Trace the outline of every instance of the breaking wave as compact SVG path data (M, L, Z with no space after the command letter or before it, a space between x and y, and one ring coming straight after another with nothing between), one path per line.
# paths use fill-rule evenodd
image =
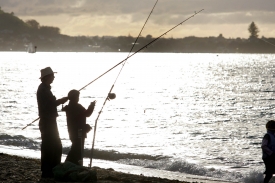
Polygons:
M115 161L122 164L138 166L146 168L162 170L174 172L186 173L192 175L205 176L220 179L218 180L228 181L250 183L258 183L262 182L263 178L263 172L260 170L251 170L249 173L245 174L238 172L229 171L211 168L206 168L197 164L190 163L186 161L180 159L176 160L171 157L158 155L154 156L145 154L125 153L121 153L113 150L103 150L95 149L93 153L93 158L98 159L110 161ZM23 149L30 149L39 151L41 143L38 139L30 139L25 137L21 135L17 135L13 136L6 134L0 134L0 145L7 146L14 146L19 147ZM91 149L84 149L84 158L90 158ZM63 147L63 154L68 154L70 147Z
M13 136L6 134L0 134L0 145L9 146L14 146L22 148L37 150L40 149L40 144L42 143L36 141L32 139L27 138L21 135L17 135Z

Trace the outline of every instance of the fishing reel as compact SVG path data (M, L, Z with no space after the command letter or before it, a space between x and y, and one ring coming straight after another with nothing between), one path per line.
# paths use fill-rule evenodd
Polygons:
M109 101L111 99L112 100L116 98L116 94L114 93L109 93L108 96Z

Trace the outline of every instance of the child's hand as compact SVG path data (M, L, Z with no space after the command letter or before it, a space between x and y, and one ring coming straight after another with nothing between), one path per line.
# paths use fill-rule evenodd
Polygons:
M90 103L92 104L89 104L95 106L96 102L96 100Z
M96 103L96 99L95 101L91 102L89 106L89 108L94 108Z

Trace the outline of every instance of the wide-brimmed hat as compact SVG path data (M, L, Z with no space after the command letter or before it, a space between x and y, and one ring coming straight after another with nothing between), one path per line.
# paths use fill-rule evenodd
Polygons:
M38 79L41 79L46 76L57 72L53 72L51 68L49 67L45 67L47 68L41 69L41 77Z

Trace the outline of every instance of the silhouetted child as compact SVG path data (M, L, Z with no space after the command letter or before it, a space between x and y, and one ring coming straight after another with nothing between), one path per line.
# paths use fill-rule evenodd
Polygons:
M82 166L83 159L83 155L85 138L88 136L86 135L91 129L90 125L86 124L86 117L90 117L93 112L95 105L95 101L90 104L87 110L80 104L77 102L79 102L79 98L80 92L76 90L72 90L68 93L69 103L69 104L62 109L62 110L66 112L67 120L67 125L70 139L72 143L71 149L70 150L65 161L67 161L71 162L75 164L81 164Z
M262 158L264 162L266 170L264 173L265 174L264 183L268 183L269 181L272 177L275 172L275 121L273 120L271 120L267 122L266 125L267 132L263 138L261 147L262 149Z

